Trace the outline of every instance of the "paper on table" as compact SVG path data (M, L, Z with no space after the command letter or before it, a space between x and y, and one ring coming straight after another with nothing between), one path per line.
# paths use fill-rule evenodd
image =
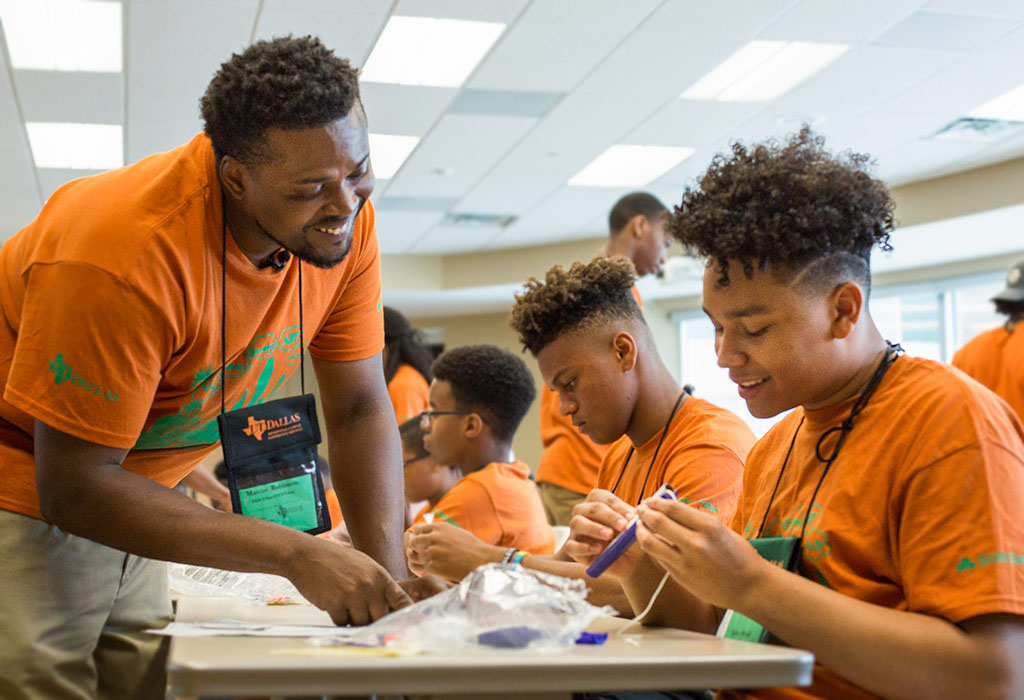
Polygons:
M289 625L279 625L258 623L222 618L207 622L173 622L162 628L146 630L148 633L169 636L205 637L222 636L294 637L330 637L341 638L353 635L358 630L348 627Z

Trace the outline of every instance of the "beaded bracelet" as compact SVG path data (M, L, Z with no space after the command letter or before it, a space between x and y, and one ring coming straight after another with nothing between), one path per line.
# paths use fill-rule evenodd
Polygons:
M514 556L520 551L513 547L509 547L504 553L501 560L501 564L509 564Z

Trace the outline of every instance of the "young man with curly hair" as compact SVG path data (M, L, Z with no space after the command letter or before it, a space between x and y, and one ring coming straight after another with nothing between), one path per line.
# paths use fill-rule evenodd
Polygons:
M54 193L37 218L2 246L0 261L6 273L0 305L7 322L0 331L0 382L0 546L5 594L0 601L0 697L164 697L165 690L158 638L142 633L170 615L164 560L283 575L338 622L366 623L409 601L392 578L406 572L400 540L404 518L397 428L383 381L379 257L370 198L374 180L356 70L310 37L259 41L221 65L200 103L206 129L185 145L114 171L75 181ZM293 529L204 507L171 488L217 446L222 392L228 409L262 403L296 370L304 347L310 351L322 393L332 467L356 549L338 547Z
M423 555L414 542L417 536L426 540L435 529L459 529L482 545L548 555L554 550L554 534L546 519L529 467L521 462L509 462L513 435L535 397L533 378L522 359L494 345L470 345L449 350L436 359L431 368L434 377L429 389L430 409L422 414L424 445L436 464L454 466L464 475L435 504L427 503L414 519L414 527L406 534L408 560L411 570L419 576L438 573L430 569L429 553ZM463 571L459 576L439 575L456 580L469 571Z
M1024 422L1024 259L1012 267L1007 276L1006 287L992 299L997 313L1006 317L1006 321L1000 326L989 330L972 339L953 355L952 364L989 388L1009 403L1020 419Z
M686 191L669 227L676 238L708 259L703 286L703 308L714 325L716 354L754 416L766 417L794 409L749 452L739 504L729 526L701 511L659 499L640 506L639 544L688 592L680 604L694 612L689 628L710 632L726 608L754 620L787 644L813 651L817 663L811 688L723 692L724 697L803 698L867 698L1019 697L1024 689L1024 432L1008 406L986 389L943 364L900 354L879 332L868 311L871 247L888 249L894 205L884 184L865 173L866 156L830 154L807 128L788 142L733 147L732 154L717 156L696 187ZM761 558L749 538L799 538L795 573ZM589 522L593 539L618 513L610 509Z
M536 477L549 522L555 525L568 525L574 506L581 502L595 485L601 462L608 449L608 445L599 445L575 429L569 418L560 413L558 393L542 387L540 399L540 428L543 451L538 465ZM620 197L610 210L608 217L609 238L601 254L605 257L621 256L630 259L638 276L657 273L665 262L669 240L665 230L669 212L658 198L647 192L633 192ZM633 294L638 304L642 306L639 292L633 286Z
M734 414L683 392L658 355L654 340L632 295L635 274L632 264L624 258L598 258L589 263L575 263L567 270L558 265L547 272L544 283L532 278L512 309L511 321L526 349L536 356L545 384L559 395L560 410L578 430L600 445L611 445L600 466L596 487L574 510L573 522L596 509L615 510L619 515L605 531L609 536L622 530L638 504L668 482L685 502L725 522L732 513L741 487L743 460L755 439L749 428ZM666 572L634 546L606 573L595 579L585 577L585 566L569 557L565 548L552 557L526 556L522 565L571 578L587 578L593 602L612 605L627 615L642 611ZM430 572L451 577L504 557L502 548L483 546L449 529L440 528L430 537L418 538L417 545L423 552ZM674 599L670 589L660 595L649 620L656 622L672 621L679 612L664 602Z

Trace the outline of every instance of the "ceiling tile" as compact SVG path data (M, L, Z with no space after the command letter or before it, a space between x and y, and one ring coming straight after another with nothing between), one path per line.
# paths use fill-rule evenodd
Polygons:
M858 0L854 3L847 0L802 0L786 11L758 34L758 39L775 40L857 44L876 34L907 15L913 8L904 4L882 1Z
M925 9L931 10L964 13L982 16L998 16L1024 19L1024 4L1018 0L932 0L925 4Z
M399 0L394 10L393 15L444 18L453 18L466 20L498 22L509 24L517 18L528 3L528 0Z
M482 249L488 241L501 231L501 227L458 227L437 225L422 234L418 240L408 249L408 253L425 254L443 254L461 252L471 252Z
M360 93L367 115L371 132L378 133L417 136L424 136L444 113L458 91L452 88L398 85L375 83L360 83Z
M256 16L257 0L232 2L210 2L186 1L171 3L134 2L128 14L127 91L127 109L126 132L128 162L182 145L203 128L199 114L199 101L219 65L248 44Z
M497 90L464 88L448 108L448 114L502 115L526 117L543 117L563 95L555 92L546 92L507 90Z
M1019 20L995 17L984 17L967 14L920 10L909 15L872 39L872 44L924 49L966 51L976 48L994 40L1018 26Z
M123 73L73 72L37 70L15 70L14 74L23 116L26 121L124 124L124 77Z
M298 36L311 35L319 37L323 44L340 57L348 59L354 66L359 67L363 65L387 19L387 9L371 12L374 6L369 4L363 11L341 11L341 7L332 11L303 9L303 5L287 2L263 7L254 36L258 40L290 35Z
M389 189L389 196L462 197L530 129L536 124L536 120L528 118L469 115L445 115L407 160L394 178Z
M443 212L435 212L397 211L376 209L376 227L381 253L385 255L406 253L413 244L429 229L440 221L443 216Z
M939 141L927 139L918 139L878 156L877 175L891 186L901 184L913 179L925 179L943 174L947 171L949 164L967 157L984 149L984 144L955 141Z

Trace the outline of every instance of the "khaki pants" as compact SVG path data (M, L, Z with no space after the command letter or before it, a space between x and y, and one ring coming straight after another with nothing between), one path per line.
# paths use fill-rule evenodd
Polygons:
M163 626L171 619L166 564L121 552L80 537L66 534L54 525L0 509L0 698L166 698L166 644L163 637L143 633L144 629Z
M556 526L568 526L572 516L572 510L575 505L585 500L587 494L581 494L548 482L538 482L538 487L540 496L549 524Z

